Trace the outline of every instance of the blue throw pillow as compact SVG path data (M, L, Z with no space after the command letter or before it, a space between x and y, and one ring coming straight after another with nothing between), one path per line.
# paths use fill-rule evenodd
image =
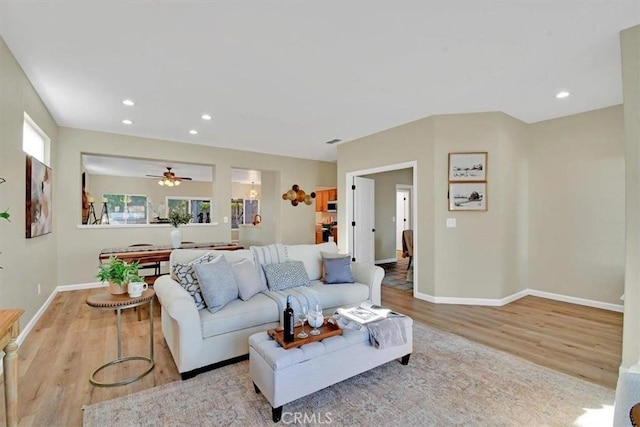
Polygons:
M228 303L238 298L238 287L231 266L226 260L224 256L220 256L213 261L209 263L194 265L194 268L204 300L208 309L212 314L222 309Z
M351 259L347 257L340 258L323 258L323 262L325 273L325 284L354 283L354 280L351 268Z
M306 286L310 285L310 280L302 261L287 261L287 262L263 265L263 269L266 277L269 290L274 291L286 289L299 286Z

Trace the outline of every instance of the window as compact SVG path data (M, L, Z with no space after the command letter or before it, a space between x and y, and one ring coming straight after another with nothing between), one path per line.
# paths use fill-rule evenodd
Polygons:
M23 151L29 155L30 155L46 165L49 165L49 148L50 140L46 135L25 112L24 114L23 127Z
M136 195L112 193L106 193L102 196L107 199L107 206L109 218L109 224L148 224L147 203L147 195ZM100 218L99 221L106 222L105 218Z
M192 217L191 223L211 223L211 200L209 199L194 197L167 197L166 202L168 210L167 213L167 217L172 211L176 210L190 213Z
M252 199L231 199L231 229L238 229L240 225L248 224L252 223L255 215L259 214L259 201Z

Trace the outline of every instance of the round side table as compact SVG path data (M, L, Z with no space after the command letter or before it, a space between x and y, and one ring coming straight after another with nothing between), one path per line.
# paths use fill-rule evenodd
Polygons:
M86 303L91 307L107 310L116 310L117 314L117 335L118 357L114 360L107 363L97 368L90 377L90 381L93 385L107 387L125 385L134 382L148 374L155 367L154 358L154 347L153 306L155 291L149 287L140 297L134 298L129 297L128 294L114 295L106 292L97 294L90 295L87 299ZM121 320L121 310L131 308L143 305L149 303L150 341L150 356L134 356L122 357ZM97 381L94 376L100 371L110 366L133 360L141 360L149 362L148 368L141 374L119 381L110 383Z

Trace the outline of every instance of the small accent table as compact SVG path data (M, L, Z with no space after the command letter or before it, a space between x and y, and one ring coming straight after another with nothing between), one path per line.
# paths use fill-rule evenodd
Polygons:
M16 340L19 330L19 318L25 311L21 309L5 309L0 311L0 348L6 353L3 359L5 396L6 424L9 427L13 427L18 425L18 400L17 383L18 375L17 368L18 358L17 351L18 347Z
M86 303L91 307L107 310L116 310L117 314L117 333L118 357L114 360L107 363L97 368L92 374L89 381L94 385L107 387L125 385L134 382L148 374L155 367L154 358L154 338L153 315L153 302L155 295L155 291L149 287L140 297L134 298L129 297L128 294L114 295L106 292L97 294L90 295L87 299ZM146 304L147 302L150 308L149 312L150 332L150 356L134 356L122 357L122 351L121 324L121 313L122 309L132 308ZM144 372L139 375L115 382L100 382L95 379L96 374L107 367L132 360L141 360L149 362L149 366Z

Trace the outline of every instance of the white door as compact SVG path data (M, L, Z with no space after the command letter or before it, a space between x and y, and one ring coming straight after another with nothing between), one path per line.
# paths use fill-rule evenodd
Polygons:
M402 250L402 232L407 229L411 229L411 201L410 203L411 191L409 188L398 188L396 192L396 249L400 251Z
M356 226L352 226L353 240L353 256L357 262L373 264L375 259L375 197L374 193L375 187L375 180L359 177L354 177L353 202L353 220Z

